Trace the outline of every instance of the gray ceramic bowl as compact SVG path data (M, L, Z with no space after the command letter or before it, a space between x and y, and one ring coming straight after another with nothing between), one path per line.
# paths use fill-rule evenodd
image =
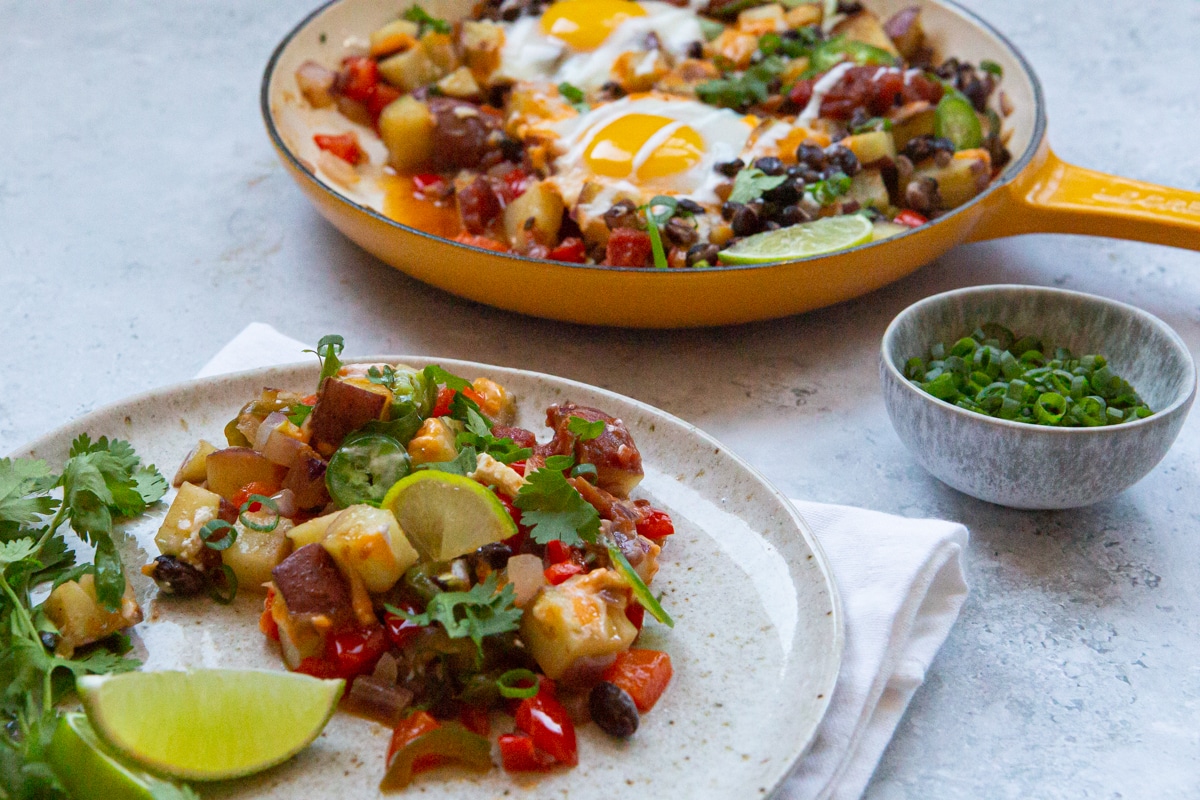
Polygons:
M905 309L892 322L883 336L880 369L886 408L899 437L931 474L954 488L982 500L1021 509L1061 509L1088 505L1118 494L1145 476L1164 456L1177 435L1192 404L1198 383L1194 361L1181 338L1161 320L1137 308L1093 295L1049 288L1000 285L966 288L929 297ZM1115 372L1129 381L1155 413L1147 418L1117 425L1092 428L1056 428L1002 420L962 409L927 394L903 377L903 364L911 357L925 355L934 343L953 341L986 322L998 322L1020 335L1035 334L1079 354L1104 354Z

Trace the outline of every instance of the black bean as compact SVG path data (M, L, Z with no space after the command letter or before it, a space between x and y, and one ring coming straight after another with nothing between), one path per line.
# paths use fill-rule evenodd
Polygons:
M822 148L816 145L806 143L802 143L797 149L796 154L797 162L812 169L820 169L824 167L826 163L826 153Z
M802 173L801 178L807 184L814 183L823 180L823 174L821 170L806 167Z
M689 43L686 49L686 54L689 58L700 59L703 57L703 43L699 41L694 41Z
M705 210L703 206L693 200L686 198L677 199L677 206L678 210L695 215L703 214Z
M523 158L524 152L524 146L521 141L505 136L499 140L499 149L502 155L508 160L519 164Z
M625 90L618 83L610 81L603 84L600 90L600 98L607 100L615 100L624 97L626 94Z
M846 0L839 0L836 7L837 13L849 15L856 14L862 11L864 7L861 2Z
M861 170L861 166L857 157L851 150L843 146L836 145L828 148L827 153L829 164L845 174L852 177Z
M477 549L475 553L476 558L488 564L492 569L497 570L504 568L507 564L508 560L513 554L512 548L508 545L502 542L492 542Z
M806 168L797 164L788 167L786 174L790 177L801 177Z
M154 565L153 578L163 591L169 594L181 596L192 596L206 591L208 587L208 582L204 574L191 565L181 561L172 556L161 555L155 558Z
M781 222L784 226L790 226L811 220L802 208L796 205L789 205L783 209L780 216Z
M763 199L785 205L790 204L795 202L803 192L804 186L803 180L798 180L788 179L778 186L768 190L763 193Z
M922 213L927 213L936 207L940 200L937 180L931 177L923 176L910 180L905 189L904 199L906 204L911 208Z
M688 249L686 257L686 262L689 267L693 266L702 260L710 265L716 265L719 252L719 247L711 243L697 243Z
M589 695L589 710L593 720L605 732L616 737L626 738L636 732L640 720L636 704L627 692L614 684L603 680L594 686Z
M743 206L743 204L732 201L726 201L721 208L721 214L723 219L730 222L735 215Z
M767 175L772 176L782 175L786 171L785 166L779 158L771 156L768 156L759 158L754 161L754 166Z
M728 162L716 163L715 170L719 173L728 177L735 177L739 171L743 169L745 165L743 161L738 158Z
M915 164L932 157L939 151L945 151L953 154L955 147L952 141L943 137L937 137L926 135L909 140L903 149L902 154L907 157Z
M676 218L673 218L664 226L663 233L672 244L678 247L685 248L689 247L696 242L698 238L698 234L696 229L693 225Z
M760 230L760 224L759 215L750 206L743 206L734 213L730 222L735 235L740 236L747 236L756 233Z
M616 203L603 214L604 223L611 230L623 227L636 227L636 207L631 201L623 200Z

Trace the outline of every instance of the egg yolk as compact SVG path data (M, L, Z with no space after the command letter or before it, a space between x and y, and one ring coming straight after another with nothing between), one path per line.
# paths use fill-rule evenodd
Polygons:
M617 178L635 177L642 179L650 179L676 174L692 168L703 159L704 142L700 134L690 127L664 116L645 114L628 114L612 121L595 135L584 154L584 160L594 174Z
M600 46L616 28L629 18L646 15L646 11L636 3L629 0L561 0L552 4L541 17L542 31L563 41L574 50L593 50Z

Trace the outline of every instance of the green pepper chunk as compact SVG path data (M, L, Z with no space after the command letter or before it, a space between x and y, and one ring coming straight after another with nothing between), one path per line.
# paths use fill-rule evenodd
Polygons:
M479 771L487 771L492 767L490 742L487 738L474 733L454 723L447 723L418 736L396 751L380 784L380 791L387 792L405 788L412 781L415 763L424 756L436 755Z
M357 433L351 435L331 457L326 473L326 485L333 500L341 507L364 503L378 507L391 486L408 474L411 468L411 460L405 448L396 439L377 433Z
M934 122L935 135L948 139L955 145L956 151L980 147L983 140L982 127L971 103L959 93L946 92L936 108Z

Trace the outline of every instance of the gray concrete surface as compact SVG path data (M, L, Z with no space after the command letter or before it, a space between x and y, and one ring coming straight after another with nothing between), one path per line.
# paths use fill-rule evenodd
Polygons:
M248 321L263 320L304 341L341 331L354 352L414 352L536 369L602 385L665 408L709 430L793 496L962 521L971 529L971 599L900 728L866 795L871 798L1185 798L1200 794L1200 541L1200 418L1191 419L1162 465L1125 495L1086 510L1056 513L1011 512L959 495L922 471L895 436L883 410L875 364L879 339L890 318L913 300L971 283L1018 282L1090 291L1134 303L1163 318L1200 352L1200 254L1145 245L1047 234L960 248L906 280L855 302L795 318L722 330L648 333L589 329L525 318L470 304L416 283L362 253L318 217L284 173L268 144L258 114L259 75L273 45L309 8L312 1L171 3L2 0L0 7L0 367L0 453L102 403L188 377ZM1200 190L1197 87L1200 4L1193 0L1100 4L1082 1L971 0L967 4L1007 33L1038 69L1047 93L1053 145L1066 160L1137 178Z

